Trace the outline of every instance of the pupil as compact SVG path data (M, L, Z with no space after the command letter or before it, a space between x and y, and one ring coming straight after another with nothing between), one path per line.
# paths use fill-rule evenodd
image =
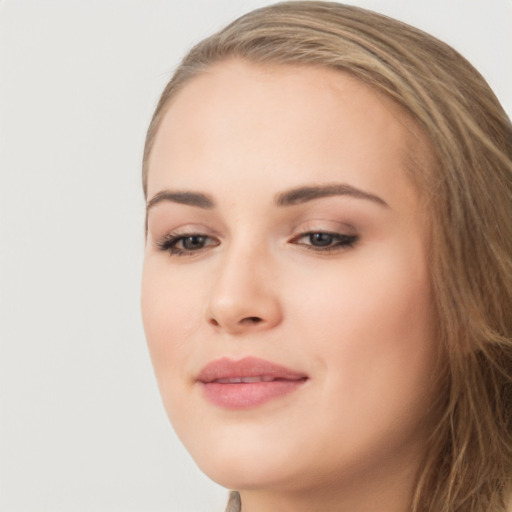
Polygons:
M325 233L314 233L310 235L310 241L312 245L319 246L327 246L331 244L333 240L333 236L331 234Z
M186 249L195 249L203 247L203 246L205 242L205 236L197 235L193 235L195 236L190 236L183 239L183 247Z

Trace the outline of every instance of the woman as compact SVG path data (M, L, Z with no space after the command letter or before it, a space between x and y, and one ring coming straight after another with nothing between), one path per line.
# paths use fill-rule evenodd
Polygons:
M142 292L142 310L147 339L164 404L175 429L203 472L219 483L235 490L227 509L247 512L276 510L489 512L505 511L510 500L511 450L512 296L512 130L508 118L482 77L454 50L418 30L369 11L333 3L293 1L253 11L193 48L163 92L147 134L143 174L147 206L147 237Z

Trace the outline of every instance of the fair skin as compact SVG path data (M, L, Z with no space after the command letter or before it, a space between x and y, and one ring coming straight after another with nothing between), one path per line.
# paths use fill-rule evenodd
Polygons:
M163 401L174 428L202 470L218 483L241 492L243 512L299 511L406 512L423 455L432 414L438 348L433 337L434 312L427 261L428 225L418 194L407 173L408 151L422 151L409 120L395 106L346 73L310 66L265 66L232 60L218 63L190 81L173 99L157 134L149 162L147 238L142 287L142 312L147 339ZM258 399L258 389L275 384L223 382L214 387L198 378L205 365L226 359L232 363L248 357L256 357L294 371L290 389Z

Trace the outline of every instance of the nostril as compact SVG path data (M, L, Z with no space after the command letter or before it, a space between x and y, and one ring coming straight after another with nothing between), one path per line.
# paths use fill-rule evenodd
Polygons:
M263 321L262 320L260 317L251 316L251 317L242 318L241 323L248 324L257 324Z
M260 323L264 320L262 318L254 316L250 316L252 317L245 317L241 319L238 323L240 325L255 325ZM223 324L216 319L212 317L208 319L209 324L215 327L219 327Z

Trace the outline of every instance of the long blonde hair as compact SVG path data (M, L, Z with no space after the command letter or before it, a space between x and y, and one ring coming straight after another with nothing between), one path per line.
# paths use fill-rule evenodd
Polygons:
M484 79L462 56L445 44L415 28L370 11L337 3L299 1L281 3L253 11L197 45L188 53L163 92L148 130L143 160L143 185L146 194L149 158L156 132L173 96L184 84L216 62L235 57L258 63L317 65L346 71L391 98L409 113L430 141L436 163L427 173L420 165L413 177L429 208L432 228L430 254L438 322L437 331L446 353L446 367L440 400L443 412L431 439L427 458L419 475L411 508L417 512L505 512L510 495L512 468L512 129L510 121Z

